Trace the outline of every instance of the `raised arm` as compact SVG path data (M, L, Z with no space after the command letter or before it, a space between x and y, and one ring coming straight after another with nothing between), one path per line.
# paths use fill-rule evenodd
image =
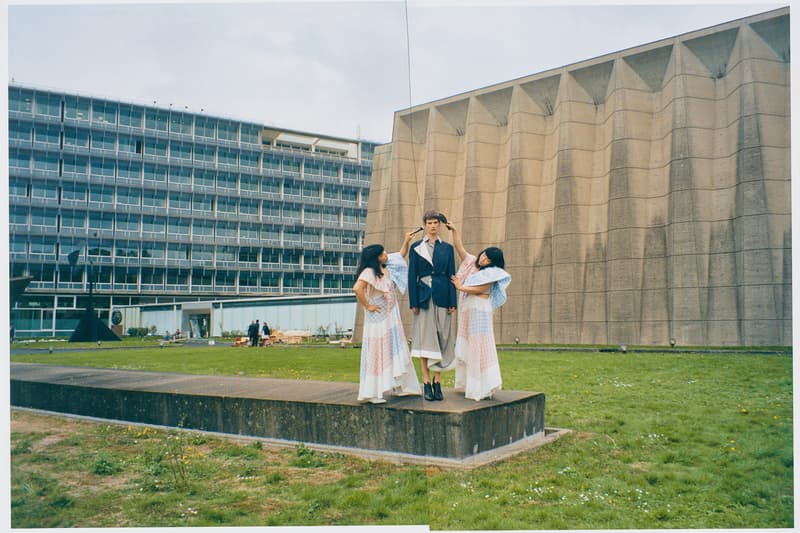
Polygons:
M406 256L409 250L409 246L414 236L418 230L414 230L409 232L405 235L404 240L399 251L400 254L404 257Z
M458 254L461 261L465 258L468 254L464 247L460 234L455 227L451 224L447 222L446 226L452 233L453 240L453 244Z

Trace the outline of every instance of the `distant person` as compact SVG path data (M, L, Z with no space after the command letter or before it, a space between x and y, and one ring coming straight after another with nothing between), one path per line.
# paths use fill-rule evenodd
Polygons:
M405 293L407 278L407 266L404 258L414 232L406 234L400 252L387 254L381 244L369 245L362 250L357 269L357 280L353 288L358 302L364 309L364 321L361 354L358 400L379 403L385 402L384 393L391 391L398 396L417 395L421 392L415 369L408 350L408 345L401 320L397 292Z
M271 330L266 320L263 322L261 335L262 341L262 345L266 347L267 346L271 346L271 339L270 341Z
M250 347L255 346L257 341L258 331L256 321L251 321L251 322L248 328L248 336L250 343Z
M425 234L423 239L412 244L410 250L408 275L409 297L409 305L413 314L411 357L420 357L424 386L424 400L444 400L441 388L441 371L453 369L455 361L454 349L455 337L453 330L453 318L457 303L455 288L450 281L451 276L455 274L455 262L453 246L439 238L440 225L447 220L440 212L429 210L424 213L422 221ZM435 373L431 382L430 371Z
M476 400L490 398L497 391L501 389L502 383L493 328L493 312L506 302L506 289L512 278L504 269L504 258L502 250L496 247L489 247L479 253L477 257L467 252L464 247L458 231L449 223L448 228L452 232L454 245L462 261L458 271L452 278L452 283L460 293L458 329L455 350L456 361L455 376L455 389L463 388L466 398Z

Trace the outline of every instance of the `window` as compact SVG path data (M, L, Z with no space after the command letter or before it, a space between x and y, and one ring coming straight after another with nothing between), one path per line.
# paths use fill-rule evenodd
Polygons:
M263 288L277 289L280 285L280 274L272 272L261 273L260 282L260 286Z
M261 127L257 125L247 124L241 124L241 143L257 144L261 143L260 133L261 131Z
M284 244L287 245L291 244L298 245L302 243L302 237L301 230L297 228L285 228L283 233L284 239ZM286 262L286 257L284 254L284 262Z
M240 201L240 205L239 210L240 214L245 215L258 216L259 212L259 206L260 202L259 200L242 198Z
M252 168L254 169L258 167L258 163L259 153L255 152L243 151L239 155L239 162L241 167Z
M343 170L343 179L358 180L358 169L354 167L344 165Z
M232 246L217 246L217 261L235 262L236 258L236 247Z
M215 148L212 146L204 145L200 144L196 144L194 151L194 159L199 162L214 163L215 159Z
M116 118L117 104L111 102L99 101L94 101L92 104L92 122L109 124L113 125L116 124Z
M22 179L12 178L9 182L9 195L13 197L24 198L28 198L28 187L29 183L26 179Z
M242 223L240 226L240 236L242 239L259 240L259 226L256 224L249 224Z
M335 226L339 226L339 210L335 208L327 207L322 208L322 221L327 227Z
M258 272L246 271L239 271L239 287L258 287L258 281L260 276ZM241 255L240 260L241 262Z
M33 105L33 93L28 90L16 88L9 88L9 101L8 99L9 110L18 112L31 113Z
M318 163L309 161L306 161L304 165L304 173L310 175L320 175L320 167Z
M289 204L283 206L282 216L285 223L300 223L300 205L295 205Z
M266 264L279 265L281 262L281 252L279 249L269 248L262 248L261 252L262 254L262 264Z
M32 136L33 124L29 122L23 122L16 120L11 120L9 123L9 138L10 140L31 142Z
M61 99L60 95L45 93L39 93L35 95L36 113L44 116L61 117Z
M134 136L123 134L119 134L119 152L126 154L142 154L143 138L139 136Z
M215 275L215 285L219 288L226 288L233 289L235 285L236 277L236 271L221 270L221 271L218 270Z
M91 184L89 190L89 203L104 203L113 204L114 200L114 190L113 186L105 186L97 184Z
M187 142L175 141L174 140L170 142L170 160L186 160L191 161L192 157L192 144Z
M138 189L124 188L121 187L117 189L117 204L121 205L136 206L141 206L141 190Z
M102 257L110 257L112 245L111 240L107 239L90 239L87 243L87 252L89 256Z
M323 176L327 177L331 177L338 178L339 172L339 166L334 164L324 163L322 167L322 172Z
M69 182L64 182L62 186L62 200L79 201L86 201L87 197L87 186L84 184Z
M121 126L126 126L136 128L141 128L143 121L143 108L122 104L119 105L119 122Z
M181 134L186 134L188 135L192 133L192 115L189 114L172 112L170 115L170 132Z
M189 246L188 244L180 243L168 243L167 248L167 258L175 260L190 260Z
M23 254L27 253L27 242L24 236L15 236L10 240L9 247L9 251L13 254Z
M97 149L101 150L114 151L116 142L116 134L112 132L100 131L94 131L91 138L92 149Z
M114 282L117 284L130 284L134 285L137 284L138 278L138 269L135 267L114 267Z
M31 208L31 227L38 227L57 228L57 212L54 210L41 209L37 208Z
M65 147L70 147L89 148L89 130L87 129L65 126L64 131L64 143Z
M236 123L225 121L220 121L218 128L218 137L220 140L233 141L238 141L238 126Z
M240 178L240 191L258 192L260 185L260 177L252 175L247 175L243 174Z
M169 209L176 209L191 210L191 193L183 192L169 192Z
M63 154L63 175L74 175L85 176L87 175L89 159L85 156L70 154Z
M86 213L82 211L72 210L65 211L62 211L61 218L61 224L62 228L83 229L86 227Z
M238 200L234 197L218 197L217 202L217 213L231 214L235 215L237 212L237 206Z
M273 178L265 177L262 181L261 186L262 192L271 194L280 195L281 193L281 180L277 178Z
M96 158L94 156L91 160L91 176L97 176L114 177L115 173L115 160L110 158Z
M322 219L321 214L321 209L318 207L314 207L306 206L304 210L304 218L305 222L321 223Z
M281 163L280 159L264 156L263 162L263 166L264 170L268 170L278 172L281 170Z
M166 132L168 128L168 113L166 110L154 109L146 109L145 114L145 129L149 130L162 131Z
M302 241L304 245L309 246L319 247L321 241L320 238L321 232L317 230L304 229Z
M140 215L133 213L116 213L116 231L138 232L141 218Z
M216 227L216 237L227 238L235 238L237 235L237 223L235 222L218 221Z
M165 139L151 138L146 138L144 145L144 154L152 156L166 157L167 153L167 142Z
M358 198L358 192L356 189L344 188L342 191L342 200L356 202Z
M46 255L55 254L55 241L53 237L39 236L31 236L30 243L30 254L41 254Z
M64 100L65 118L74 120L87 121L89 120L89 112L90 102L88 98L73 96L65 96Z
M184 235L188 236L190 233L190 219L176 218L170 217L168 223L168 235L176 236L180 236ZM188 259L188 252L187 257Z
M343 231L341 241L343 245L350 246L354 246L358 244L358 233L354 232ZM355 264L357 263L352 263Z
M11 168L29 170L30 168L31 152L27 150L22 150L14 148L9 150L9 164ZM56 171L57 169L57 159L56 161Z
M52 200L54 204L58 197L58 184L54 181L42 181L34 179L31 183L31 198L48 200Z
M214 222L210 220L193 220L192 232L193 236L213 238L214 226Z
M179 184L190 185L192 177L192 172L190 167L186 167L170 166L168 173L169 179L170 184Z
M27 207L12 207L9 211L9 220L10 224L17 225L27 225L28 221L28 216L29 212Z
M143 193L143 206L145 207L166 208L166 191L152 190L144 190Z
M162 285L164 281L164 268L142 268L141 275L141 285ZM143 247L142 257L152 257L150 256L145 256ZM163 248L161 249L162 254L159 258L163 258Z
M35 127L33 138L35 143L47 144L55 146L59 146L61 141L61 127L58 125L48 125L40 124ZM85 142L86 141L85 147L88 147L88 130L83 130L86 134ZM74 127L70 129L74 132Z
M146 163L144 166L144 180L159 183L166 183L167 167L163 165L158 165Z
M38 171L57 174L59 169L59 159L58 154L52 153L34 152L34 169Z
M193 198L193 210L199 212L207 212L209 213L213 211L213 196L209 195L195 194Z
M218 151L218 163L223 164L235 166L237 163L237 155L236 151L229 149L224 148L220 148Z
M304 183L302 194L304 198L315 200L320 200L320 186L309 183Z
M280 219L281 215L281 208L279 204L265 202L262 208L264 217L270 217Z
M113 230L114 214L110 212L89 212L89 227L93 230Z
M302 194L302 187L300 183L292 181L286 181L284 184L284 195L300 197Z
M239 251L239 262L254 263L258 262L259 249L255 247L241 247Z
M140 162L119 160L119 166L118 173L119 177L138 181L141 180L142 174L142 165Z
M326 202L331 201L337 201L341 200L341 190L338 186L326 185L323 188L323 192Z
M191 250L191 256L192 260L203 261L213 261L213 247L205 245L194 245Z
M320 285L320 280L318 275L307 275L303 277L303 288L308 289L319 289Z
M184 285L188 283L188 279L190 271L187 269L173 268L168 269L166 274L167 278L167 284L176 285Z
M196 169L194 182L195 186L201 186L206 187L213 188L215 184L215 172L210 170L204 169Z
M207 117L195 117L195 136L210 139L215 139L216 122L215 120Z
M299 174L300 170L300 166L301 164L299 160L288 159L283 161L283 171L291 173Z
M163 234L165 230L166 219L164 217L148 215L142 215L142 231L149 233L156 233ZM144 252L143 253L143 257L145 257Z
M237 187L237 175L225 172L220 172L217 177L217 187L221 189L226 189L235 191Z
M211 286L213 283L213 271L200 268L192 269L192 286Z

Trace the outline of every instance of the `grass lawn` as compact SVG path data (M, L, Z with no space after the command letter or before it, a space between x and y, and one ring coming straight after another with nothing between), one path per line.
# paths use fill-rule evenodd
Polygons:
M14 528L406 524L429 524L434 530L551 529L758 528L793 528L792 355L546 352L500 351L504 388L545 392L547 426L570 428L575 432L543 448L467 472L436 467L400 466L298 448L278 450L263 448L258 443L214 438L193 432L166 432L13 411L11 418L11 521ZM11 355L15 361L166 371L357 382L360 351L335 347L278 347L267 349L168 346L131 350L99 350ZM452 386L453 374L445 375L445 387Z

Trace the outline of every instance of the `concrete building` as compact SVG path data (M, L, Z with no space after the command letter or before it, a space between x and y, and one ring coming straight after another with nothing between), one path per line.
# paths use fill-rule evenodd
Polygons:
M784 8L647 44L399 111L395 113L392 143L376 150L365 241L398 247L404 232L419 225L423 209L438 208L461 229L466 248L474 253L492 244L505 250L507 270L513 275L508 302L494 318L498 342L668 345L672 339L679 345L791 345L790 114L789 10ZM410 332L410 314L405 310L404 321Z
M283 129L206 114L15 85L9 85L9 232L11 277L33 276L29 287L10 312L16 336L70 335L87 304L88 281L85 265L90 265L95 281L94 302L104 320L110 323L112 307L242 298L310 295L350 297L351 317L356 308L351 289L363 236L374 143ZM189 325L211 319L210 303L204 314L194 308ZM77 267L69 266L68 256L76 251ZM230 324L227 329L246 329L248 321L240 326Z

